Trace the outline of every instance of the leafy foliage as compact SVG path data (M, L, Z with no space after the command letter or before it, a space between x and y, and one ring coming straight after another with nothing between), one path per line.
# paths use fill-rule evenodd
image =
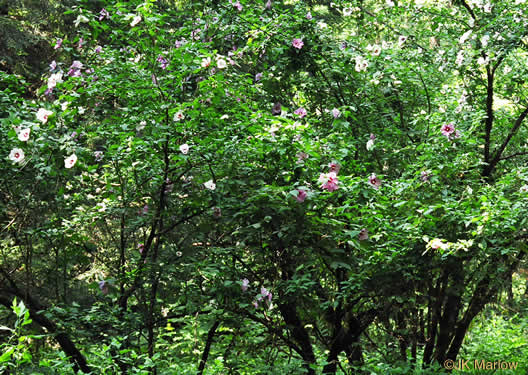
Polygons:
M527 107L524 82L526 45L524 1L485 4L481 2L375 1L321 3L277 1L257 5L241 1L229 2L79 1L64 13L72 28L48 42L54 53L44 64L43 82L34 101L23 98L28 86L21 77L1 72L1 154L5 156L1 194L1 303L8 308L16 296L33 319L32 332L50 335L38 345L39 367L53 371L108 374L243 373L437 373L446 360L456 359L475 318L505 289L526 255L527 180L525 141ZM32 357L17 357L17 370L37 365ZM64 352L54 356L49 345L53 337Z

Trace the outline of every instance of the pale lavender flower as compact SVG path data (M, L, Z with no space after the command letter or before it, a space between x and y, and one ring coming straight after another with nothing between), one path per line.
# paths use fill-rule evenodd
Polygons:
M294 114L298 115L300 118L304 118L307 114L307 112L305 108L302 107L298 108L298 109L294 111Z
M103 280L98 283L98 284L101 291L104 295L107 295L109 291L108 286L108 282L104 280Z
M99 14L99 18L98 20L100 21L104 19L105 18L109 18L110 16L110 15L106 9L104 8L103 7Z
M250 283L248 279L246 278L245 277L242 281L241 288L243 292L247 291Z

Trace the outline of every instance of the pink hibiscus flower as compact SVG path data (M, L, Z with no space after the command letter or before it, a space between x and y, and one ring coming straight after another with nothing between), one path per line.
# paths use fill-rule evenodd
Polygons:
M373 172L369 178L369 182L372 186L373 188L378 189L381 185L381 180L376 176Z
M455 132L455 126L451 123L447 123L449 124L444 124L441 129L442 134L447 137L448 137L453 133Z
M307 114L307 113L306 109L305 109L301 107L294 111L295 112L293 113L297 115L301 118L305 117Z
M294 38L292 42L292 46L295 48L300 49L304 46L304 42L299 38Z
M297 201L301 203L306 199L307 195L306 191L301 189L299 189L297 190L298 194L296 198Z

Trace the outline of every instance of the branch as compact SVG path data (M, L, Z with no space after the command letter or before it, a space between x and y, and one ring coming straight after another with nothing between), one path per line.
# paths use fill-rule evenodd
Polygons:
M524 155L528 155L528 152L519 152L506 156L500 158L499 161L507 160L518 156Z
M208 332L206 344L199 364L197 375L202 375L207 361L212 343L216 330L220 324L220 322L219 321L215 321L213 325Z
M203 213L208 209L213 207L214 205L211 204L206 208L202 210L193 213L175 222L166 228L157 233L156 236L157 237L161 236L171 231L177 227L179 225L193 218L194 217L201 215Z
M53 335L55 339L59 344L61 348L68 357L69 361L72 362L74 370L77 374L81 369L85 373L91 373L92 370L83 355L65 332L61 332L55 323L47 318L43 313L47 309L27 293L22 292L4 269L0 268L0 272L11 286L11 289L6 292L13 295L24 301L32 319L42 327L46 328L49 333ZM10 309L12 304L11 300L7 297L0 295L0 303Z
M261 324L267 328L270 332L275 334L282 340L292 349L296 352L302 357L302 351L300 347L295 343L291 340L289 338L285 337L280 328L273 327L271 322L270 322L265 319L258 317L258 316L247 311L242 311L247 317L256 322Z
M484 157L484 161L489 164L485 168L489 168L490 158L490 151L491 133L493 125L493 86L494 76L492 70L488 67L486 68L487 72L487 87L486 108L485 131ZM485 175L487 173L482 173Z
M505 139L495 154L493 158L486 167L485 170L484 176L489 176L497 164L501 159L502 154L509 143L513 137L519 129L523 121L528 114L528 105L515 121L514 125Z
M476 18L475 14L471 8L466 2L465 0L460 0L461 4L467 9L473 19L476 20Z

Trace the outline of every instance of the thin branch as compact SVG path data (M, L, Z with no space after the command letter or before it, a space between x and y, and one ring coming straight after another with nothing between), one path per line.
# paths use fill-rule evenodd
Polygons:
M200 215L206 211L208 209L213 207L214 205L211 204L206 208L202 210L193 213L177 221L166 228L155 235L157 237L161 236L171 231L177 227L179 225L195 217Z
M528 152L518 152L507 156L501 157L500 157L499 161L507 160L518 156L524 155L528 155Z
M467 3L465 0L460 0L461 4L467 9L473 19L476 20L476 18L475 14L471 8Z
M214 336L218 327L219 327L220 323L219 321L215 321L213 325L208 332L206 343L199 365L197 375L202 375L207 361Z
M489 176L497 164L501 159L502 154L515 134L516 134L520 127L523 121L528 114L528 105L523 112L519 116L515 121L514 125L505 139L495 154L493 158L486 167L485 170L484 176Z
M492 130L494 117L493 116L493 88L494 76L492 71L489 66L486 67L487 73L487 88L486 107L485 130L484 158L485 163L489 165L485 167L488 168L490 163L490 154L491 132Z

